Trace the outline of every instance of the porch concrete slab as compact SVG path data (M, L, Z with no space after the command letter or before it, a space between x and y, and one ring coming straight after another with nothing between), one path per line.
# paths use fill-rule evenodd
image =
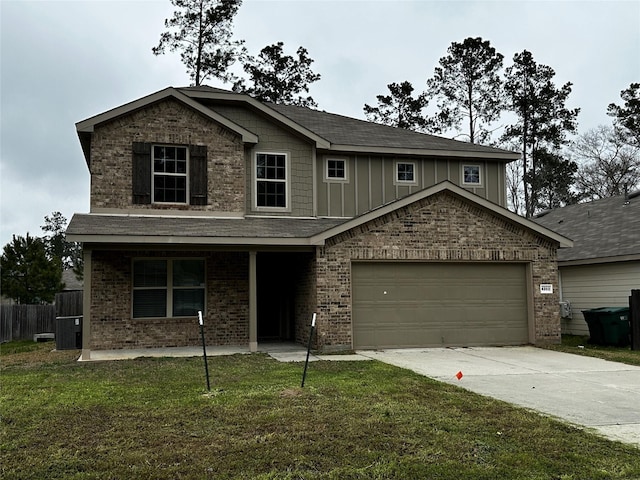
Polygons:
M640 446L640 367L627 365L594 358L557 352L531 347L511 347L475 348L445 348L390 350L359 353L381 361L412 370L420 374L485 395L551 415L572 423L596 430L609 438ZM463 376L459 379L455 376L459 371Z

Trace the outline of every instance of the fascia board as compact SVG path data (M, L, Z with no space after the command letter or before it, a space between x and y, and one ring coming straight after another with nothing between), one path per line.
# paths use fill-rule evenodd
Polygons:
M172 97L183 103L216 122L228 128L241 136L244 142L254 144L258 143L258 136L241 126L221 115L211 110L173 87L167 87L167 88L97 115L85 120L76 123L76 129L78 133L85 132L93 132L95 125L102 123L143 108L153 103Z
M195 237L176 236L110 235L66 234L67 241L85 243L94 245L103 244L133 244L156 245L205 245L238 246L246 245L255 246L309 246L313 245L308 238L267 238L245 237Z
M331 149L331 143L318 135L264 104L245 94L217 92L188 91L184 94L194 98L217 100L228 100L241 101L250 105L254 108L264 113L270 117L284 124L288 127L315 142L316 148L323 149Z
M562 261L558 261L558 266L561 267L580 266L589 265L594 265L612 263L627 262L636 261L640 261L640 254L635 254L631 255L624 255L618 256L602 257L583 259L579 259Z
M517 160L522 156L518 153L512 152L497 153L483 152L461 151L430 149L409 148L391 147L377 147L342 144L332 144L329 150L352 153L370 153L413 156L418 155L479 159L488 159L499 160L509 162Z
M447 190L483 207L522 226L556 242L562 247L573 247L573 241L503 208L467 191L448 181L444 181L414 194L382 206L342 224L320 233L311 238L314 245L321 245L328 239L363 224L442 191Z

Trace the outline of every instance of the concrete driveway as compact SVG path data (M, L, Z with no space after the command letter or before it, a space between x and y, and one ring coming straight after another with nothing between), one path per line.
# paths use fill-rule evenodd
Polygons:
M640 368L593 358L557 352L531 347L475 347L467 348L399 349L376 351L357 351L358 354L416 372L443 382L450 383L483 395L492 397L554 416L574 424L581 425L595 430L608 438L640 446ZM463 373L460 379L455 376L459 372Z

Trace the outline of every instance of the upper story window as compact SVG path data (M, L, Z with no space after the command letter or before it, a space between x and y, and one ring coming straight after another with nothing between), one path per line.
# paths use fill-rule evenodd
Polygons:
M187 177L187 148L176 146L164 146L154 145L152 152L153 158L153 197L152 202L157 203L186 203L187 199L187 190L188 186Z
M208 184L207 145L161 145L144 142L132 142L132 203L137 205L157 203L174 204L207 205L208 199Z
M342 159L326 159L326 179L330 181L343 181L347 180L346 160Z
M133 297L132 308L133 318L196 316L197 312L205 310L205 261L201 259L138 259L133 261Z
M287 155L283 153L257 153L255 158L256 198L256 206L270 208L283 209L288 207L288 174Z
M403 183L407 184L411 183L412 184L416 183L415 168L415 163L409 162L396 162L396 173L395 177L396 183Z
M463 174L462 183L465 186L480 186L482 183L481 173L481 169L480 165L463 165L462 170L462 176Z

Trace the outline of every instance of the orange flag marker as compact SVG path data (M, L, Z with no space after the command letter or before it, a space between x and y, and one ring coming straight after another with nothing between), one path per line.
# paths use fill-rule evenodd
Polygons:
M463 377L463 373L460 371L454 376L459 380Z

